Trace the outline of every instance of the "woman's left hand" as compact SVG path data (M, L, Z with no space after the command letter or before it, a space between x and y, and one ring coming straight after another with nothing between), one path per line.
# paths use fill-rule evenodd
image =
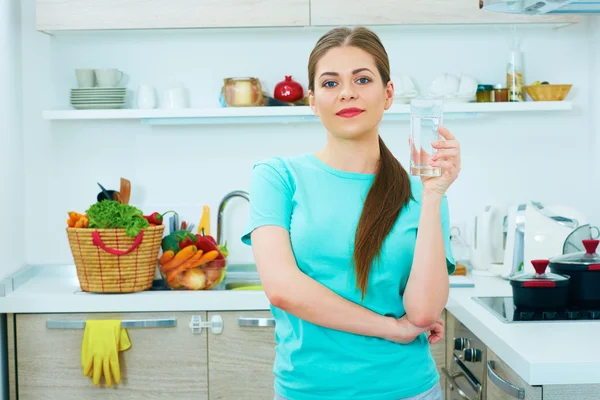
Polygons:
M460 143L447 128L440 126L437 130L445 140L442 140L432 143L432 147L437 149L437 153L432 156L430 160L430 165L434 167L440 167L442 171L442 175L435 177L422 177L424 190L424 194L436 194L443 196L452 183L456 180L461 169L460 148Z

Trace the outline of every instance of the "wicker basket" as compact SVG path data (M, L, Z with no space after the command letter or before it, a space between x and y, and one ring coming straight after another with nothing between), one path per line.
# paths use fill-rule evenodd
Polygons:
M561 101L565 99L570 91L572 86L571 84L542 84L544 85L524 86L524 88L528 95L535 101Z
M81 290L86 292L105 293L129 293L142 291L150 288L154 279L158 257L164 230L164 224L144 229L134 238L125 235L125 229L105 229L67 228L68 239L76 268Z

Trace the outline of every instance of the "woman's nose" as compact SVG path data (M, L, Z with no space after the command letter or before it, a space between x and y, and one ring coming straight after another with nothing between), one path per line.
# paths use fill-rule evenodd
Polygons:
M352 87L347 85L341 87L339 98L340 96L340 100L347 100L356 99L357 95L356 91L354 91Z

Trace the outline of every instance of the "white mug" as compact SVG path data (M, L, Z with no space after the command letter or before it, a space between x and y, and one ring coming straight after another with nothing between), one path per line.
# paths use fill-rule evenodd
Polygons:
M92 69L75 69L76 77L79 88L90 88L95 86L96 77L95 76L95 71Z
M152 109L156 107L156 99L155 92L154 88L148 85L141 85L138 90L137 99L137 104L139 109Z
M115 68L110 68L108 69L96 69L95 72L97 81L99 87L115 87L119 84L123 77L123 72L122 72Z
M163 100L162 98L161 108L166 109L176 109L187 108L189 107L187 95L185 87L173 87L175 88L166 89L163 94Z

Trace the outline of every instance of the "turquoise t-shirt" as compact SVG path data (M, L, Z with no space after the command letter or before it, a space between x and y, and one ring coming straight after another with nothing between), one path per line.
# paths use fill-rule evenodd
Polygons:
M380 264L371 269L365 300L361 300L361 292L357 290L352 259L355 232L367 193L375 175L348 172L332 168L311 154L289 158L272 158L254 165L250 187L250 217L242 241L251 246L250 234L255 228L266 225L278 225L288 230L297 265L301 271L343 297L380 314L400 318L405 314L402 297L411 269L421 208L422 186L420 179L411 177L413 200L401 212L395 225L382 246ZM278 308L270 306L276 322L275 335L277 344L274 367L275 393L290 400L392 400L417 395L427 390L440 380L425 333L409 344L398 344L379 338L363 336L322 327L302 320ZM449 241L449 216L447 200L444 196L441 211L448 271L453 272L454 264Z

